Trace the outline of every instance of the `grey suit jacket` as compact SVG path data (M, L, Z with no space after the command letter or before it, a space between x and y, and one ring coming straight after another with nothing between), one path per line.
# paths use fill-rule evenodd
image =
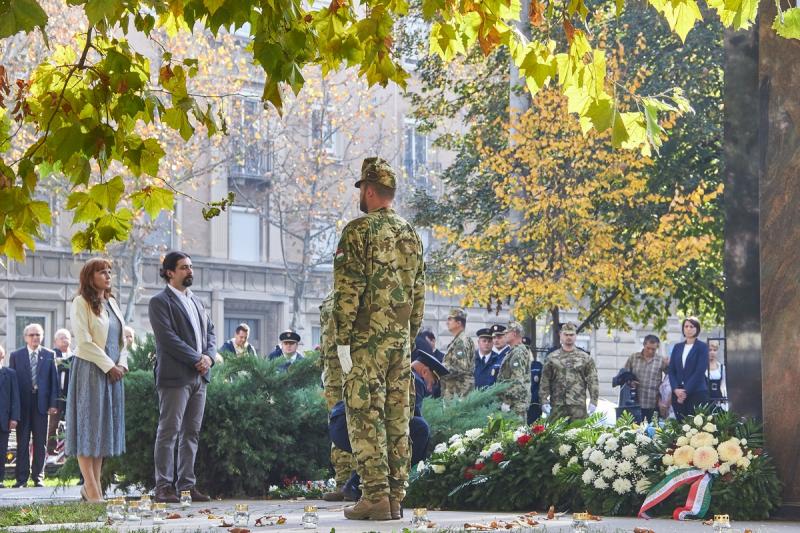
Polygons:
M216 352L216 343L213 324L202 303L196 296L192 295L192 300L197 308L201 323L202 352L198 353L195 347L195 336L190 319L180 300L167 286L163 291L152 297L149 303L149 318L154 334L156 346L156 362L154 372L157 387L179 387L195 383L199 374L195 367L196 363L200 361L202 355L209 355L213 363ZM202 377L205 382L211 381L211 369Z

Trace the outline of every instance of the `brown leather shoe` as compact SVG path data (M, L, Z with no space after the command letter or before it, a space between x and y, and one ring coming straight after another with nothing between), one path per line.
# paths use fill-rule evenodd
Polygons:
M383 498L374 502L371 502L363 497L353 506L346 507L344 510L344 515L347 519L356 520L392 520L392 515L388 496L384 496Z
M156 487L155 492L153 499L155 502L162 503L179 503L180 501L172 486L159 486L161 487Z
M203 493L196 489L196 487L192 487L188 490L190 490L191 497L193 502L207 502L211 501L211 497Z
M340 502L345 500L344 492L343 494L341 487L338 487L335 491L327 492L323 493L322 498L324 501L333 502Z
M396 499L390 497L389 501L390 505L391 519L396 520L403 518L403 511L402 506L400 501Z

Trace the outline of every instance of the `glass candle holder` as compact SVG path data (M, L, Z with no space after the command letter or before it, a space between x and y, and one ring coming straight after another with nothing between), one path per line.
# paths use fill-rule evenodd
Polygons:
M106 499L106 517L108 522L114 522L120 520L117 512L117 505L116 498Z
M726 514L722 515L714 515L713 520L712 526L714 533L723 533L727 532L731 530L730 520L729 515Z
M247 526L249 522L249 508L248 504L240 504L235 505L234 513L233 518L233 522L234 526L241 527Z
M126 517L127 521L132 522L138 522L141 520L140 509L140 501L130 501L127 506L127 510Z
M149 516L152 510L152 500L148 494L144 494L140 497L139 504L139 508L140 514L143 518Z
M318 525L319 518L316 506L310 505L304 506L304 513L302 517L302 523L304 529L316 529Z
M153 515L153 523L164 523L167 515L166 510L166 503L153 503L152 507Z
M182 508L188 508L191 504L192 503L191 492L188 490L182 490L180 496L180 504Z
M412 528L425 528L429 520L427 514L427 508L415 508L413 512L413 516L411 524Z
M115 500L115 504L114 508L115 512L115 520L124 520L126 517L126 501L124 497L119 497L114 499Z
M589 533L589 529L588 524L590 517L589 513L573 513L572 532L575 533Z

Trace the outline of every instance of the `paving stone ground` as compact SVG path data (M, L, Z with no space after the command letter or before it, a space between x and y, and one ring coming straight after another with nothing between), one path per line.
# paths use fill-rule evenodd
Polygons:
M226 528L221 527L222 519L211 519L200 510L210 510L211 514L232 519L234 504L247 503L251 512L250 528L251 532L283 532L314 531L303 529L301 520L304 505L317 505L319 514L319 524L316 531L342 533L371 531L378 532L400 532L411 527L412 510L406 510L404 518L398 521L368 522L346 520L342 515L343 504L312 500L217 500L206 504L195 503L188 509L181 509L179 505L169 506L171 512L180 514L181 518L169 520L163 525L154 526L151 519L134 523L126 522L114 524L115 529L124 532L146 529L167 532L205 532L224 533ZM631 533L638 527L648 528L657 533L674 533L693 532L714 533L712 527L698 522L677 522L665 519L605 518L601 521L593 523L590 529L591 533ZM56 489L46 487L42 488L8 489L0 490L0 506L19 505L35 503L52 503L79 500L79 489L75 487ZM476 523L487 524L494 520L512 520L518 515L508 513L428 511L429 518L436 526L436 530L462 530L465 523ZM730 533L743 533L747 528L754 533L777 533L800 532L800 522L769 521L765 522L733 522ZM548 533L568 533L572 531L570 516L563 516L550 521L542 520ZM254 519L266 515L283 515L286 519L285 524L262 527L253 527ZM26 531L45 531L54 527L44 525L9 528L10 533ZM81 527L102 525L97 523L75 525Z

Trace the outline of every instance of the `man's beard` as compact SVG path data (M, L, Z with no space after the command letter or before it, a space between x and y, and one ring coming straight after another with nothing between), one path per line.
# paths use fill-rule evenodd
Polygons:
M192 285L193 281L193 277L192 276L188 276L182 280L182 285L185 287L189 287Z

